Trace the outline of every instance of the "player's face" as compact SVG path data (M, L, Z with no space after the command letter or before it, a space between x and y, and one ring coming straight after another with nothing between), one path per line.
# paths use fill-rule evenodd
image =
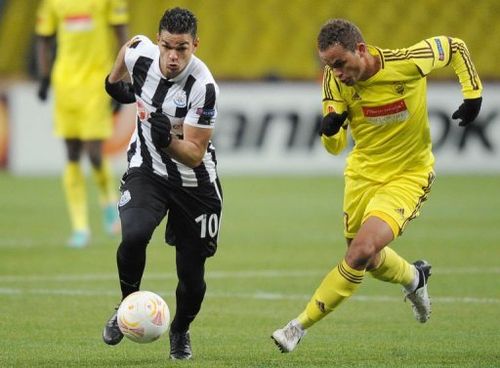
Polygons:
M340 81L347 85L351 86L355 84L358 80L362 79L364 71L364 63L361 56L365 49L364 43L360 52L359 46L354 52L348 50L341 45L336 44L323 51L319 51L319 55L322 61L333 69L336 77L340 79Z
M160 50L160 68L162 73L168 78L173 78L181 73L190 61L192 55L196 49L198 44L198 39L193 39L192 34L173 34L163 30L157 36L158 45Z

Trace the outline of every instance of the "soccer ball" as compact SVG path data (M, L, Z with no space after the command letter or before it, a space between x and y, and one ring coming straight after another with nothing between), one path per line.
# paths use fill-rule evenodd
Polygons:
M157 340L164 333L168 330L170 319L170 314L168 306L164 300L158 295L149 291L137 291L127 296L121 303L117 313L117 318L119 329L126 337L135 342L140 343L148 343Z

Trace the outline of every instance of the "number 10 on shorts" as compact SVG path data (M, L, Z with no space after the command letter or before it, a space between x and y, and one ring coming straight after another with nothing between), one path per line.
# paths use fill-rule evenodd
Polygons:
M195 219L195 222L200 224L200 238L206 238L207 232L208 229L208 235L212 238L216 237L218 230L219 226L219 220L217 214L212 214L208 215L206 214L202 214Z

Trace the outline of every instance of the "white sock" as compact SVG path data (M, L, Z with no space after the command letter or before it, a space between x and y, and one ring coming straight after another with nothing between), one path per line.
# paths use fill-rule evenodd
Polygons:
M411 293L413 292L417 289L419 282L420 279L418 270L417 269L413 264L412 267L414 271L415 276L411 283L405 286L404 285L404 289L409 293Z

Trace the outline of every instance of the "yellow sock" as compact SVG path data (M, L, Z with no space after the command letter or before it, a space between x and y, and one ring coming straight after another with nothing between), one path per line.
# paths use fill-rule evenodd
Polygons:
M415 274L413 266L400 256L393 250L386 246L380 253L381 258L380 263L376 269L369 271L369 273L375 278L387 282L400 284L405 286L411 284L415 277Z
M93 169L94 178L96 182L98 187L99 199L101 206L105 206L112 203L112 204L116 203L117 197L116 191L117 189L117 183L115 183L110 165L107 159L103 159L101 167L97 169Z
M339 305L345 299L351 296L362 282L366 270L356 270L350 267L344 260L327 274L302 313L297 318L303 328L308 328L324 317Z
M66 166L63 176L63 184L72 227L76 231L88 231L89 226L88 221L88 216L86 192L85 179L79 163L69 162Z

